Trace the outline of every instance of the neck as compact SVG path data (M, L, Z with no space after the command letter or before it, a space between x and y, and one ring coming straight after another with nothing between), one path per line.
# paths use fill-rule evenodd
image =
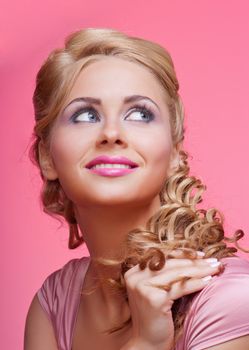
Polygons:
M75 208L75 214L89 252L91 260L85 279L84 286L86 289L96 286L96 281L107 278L116 278L120 272L120 267L107 267L95 262L97 258L112 259L122 260L124 253L124 247L126 238L129 231L136 228L143 228L148 220L156 211L160 206L160 202L159 197L152 202L138 206L132 206L100 207L96 206L92 207L79 207ZM124 299L114 296L108 285L104 284L98 288L94 294L98 296L102 308L106 308L105 312L111 314L120 309L124 303ZM96 304L96 297L93 304Z
M90 255L91 259L94 260L97 258L114 259L122 259L124 252L124 246L127 235L132 229L139 228L144 228L148 220L156 211L160 206L160 201L157 196L153 201L142 205L133 206L129 205L125 206L107 207L100 206L88 207L75 207L75 213L78 224L82 233Z

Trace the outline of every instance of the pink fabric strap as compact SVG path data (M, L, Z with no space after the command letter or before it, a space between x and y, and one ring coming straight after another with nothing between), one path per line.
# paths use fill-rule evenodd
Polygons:
M72 338L79 306L80 302L80 295L85 275L90 261L89 257L84 257L80 259L72 259L59 270L55 271L47 277L42 286L37 292L37 295L42 306L51 321L57 341L59 350L71 350L72 344Z

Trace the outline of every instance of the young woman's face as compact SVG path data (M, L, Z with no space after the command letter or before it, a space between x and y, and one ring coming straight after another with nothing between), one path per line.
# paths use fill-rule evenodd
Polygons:
M115 57L107 57L91 64L82 70L75 83L62 112L57 118L51 132L50 157L51 170L47 174L47 178L52 179L58 178L66 194L77 206L104 205L110 206L122 204L137 205L145 204L157 198L170 169L176 158L172 143L169 119L169 111L165 101L163 89L152 74L144 66ZM105 168L107 165L98 165L96 169L86 167L88 163L99 156L114 157L112 156L125 157L137 164L136 168L128 169ZM99 164L106 164L113 159L99 159ZM99 103L87 100L87 98L98 99ZM122 158L118 163L123 164ZM129 102L123 101L130 98ZM136 98L131 96L141 96Z

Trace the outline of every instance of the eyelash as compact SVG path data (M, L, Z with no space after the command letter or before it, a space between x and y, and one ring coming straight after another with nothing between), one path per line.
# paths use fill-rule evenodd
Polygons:
M151 121L155 118L153 111L150 108L143 104L144 105L134 105L132 111L135 112L141 112L150 119L147 120L144 120L145 123L149 123ZM76 118L81 114L85 112L87 112L96 113L96 109L89 105L79 109L71 116L70 120L74 123L80 123L80 121L77 121Z

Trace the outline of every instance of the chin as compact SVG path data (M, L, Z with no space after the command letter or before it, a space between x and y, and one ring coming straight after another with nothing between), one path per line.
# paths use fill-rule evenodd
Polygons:
M158 194L153 194L142 195L142 197L140 193L134 191L130 191L125 193L120 191L121 192L111 193L110 191L107 193L103 193L98 192L95 196L92 192L91 196L83 196L77 201L80 206L93 206L114 209L117 207L128 207L126 208L143 207L155 203L155 202L160 204L160 200ZM84 198L84 201L81 200Z

